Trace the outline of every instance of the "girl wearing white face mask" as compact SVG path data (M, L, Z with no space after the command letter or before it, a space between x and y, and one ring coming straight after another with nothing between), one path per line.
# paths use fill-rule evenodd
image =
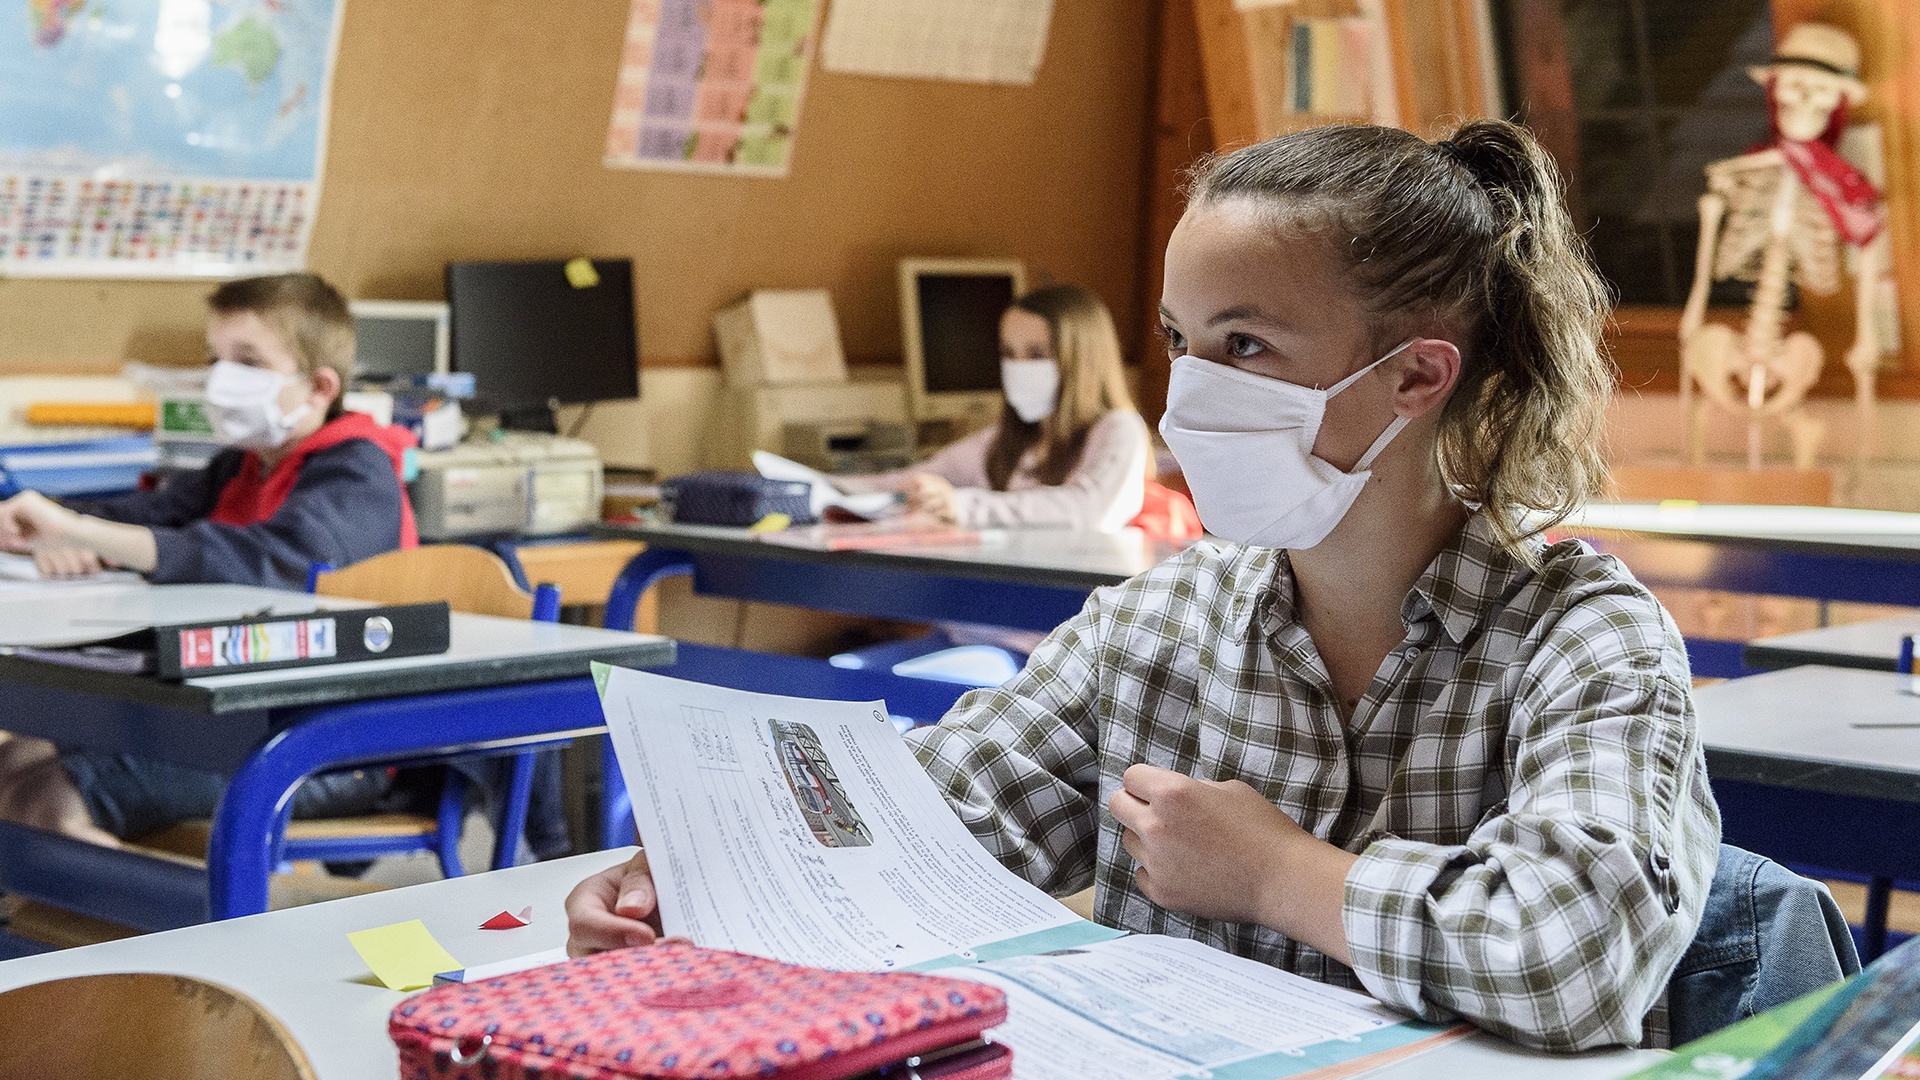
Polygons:
M1025 295L1004 313L1001 324L1002 373L1006 404L998 424L954 443L913 469L837 482L848 492L897 491L906 495L911 509L968 527L1053 526L1112 532L1123 528L1140 513L1151 452L1150 436L1125 387L1118 340L1108 310L1094 294L1075 286L1056 286Z
M1691 710L1686 655L1672 620L1620 564L1575 541L1547 545L1536 530L1594 493L1610 373L1598 347L1608 297L1574 232L1551 160L1522 128L1479 120L1436 145L1401 130L1358 125L1315 128L1235 151L1202 166L1167 252L1162 315L1174 364L1163 431L1184 469L1203 523L1231 544L1200 544L1123 585L1097 591L1004 686L969 693L941 723L909 733L916 755L984 845L1016 872L1059 896L1093 886L1098 920L1124 929L1189 937L1314 978L1364 989L1385 1002L1435 1020L1460 1017L1526 1044L1563 1050L1636 1042L1695 930L1718 859L1718 823ZM652 885L642 858L581 885L569 905L576 952L651 939Z

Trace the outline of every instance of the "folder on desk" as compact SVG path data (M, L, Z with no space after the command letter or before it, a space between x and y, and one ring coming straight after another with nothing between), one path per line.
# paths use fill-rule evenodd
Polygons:
M450 607L444 602L419 604L323 610L295 615L263 613L240 619L161 626L152 629L156 674L163 679L177 679L397 657L440 654L448 651L450 639Z

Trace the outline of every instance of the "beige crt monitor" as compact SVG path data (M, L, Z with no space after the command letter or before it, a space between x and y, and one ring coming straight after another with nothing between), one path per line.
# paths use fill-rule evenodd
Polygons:
M910 412L915 420L950 420L966 431L986 426L998 418L1002 405L998 327L1004 310L1025 291L1023 264L1016 260L979 258L954 259L910 258L899 261L899 279L903 341Z

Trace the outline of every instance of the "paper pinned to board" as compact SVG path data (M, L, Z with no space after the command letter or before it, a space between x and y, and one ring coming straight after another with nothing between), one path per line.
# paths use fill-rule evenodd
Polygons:
M378 980L388 988L403 991L417 990L432 985L437 973L460 969L460 963L441 946L420 920L414 920L350 933L347 938Z
M1054 0L835 0L829 11L821 48L823 69L845 74L938 79L967 82L1031 85L1045 54Z

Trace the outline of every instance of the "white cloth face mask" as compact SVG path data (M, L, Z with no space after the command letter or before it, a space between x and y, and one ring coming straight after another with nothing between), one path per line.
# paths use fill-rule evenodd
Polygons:
M1303 550L1320 544L1346 514L1369 478L1369 466L1410 420L1396 416L1348 473L1312 454L1328 400L1413 343L1411 339L1326 390L1284 382L1188 355L1174 360L1160 432L1180 464L1203 525L1216 536L1238 544Z
M279 394L288 381L287 375L222 359L213 364L206 385L207 416L216 434L226 444L246 449L269 450L283 446L291 437L294 427L312 410L309 402L285 414L279 406Z
M1053 359L1039 358L1035 359L1005 359L1001 361L1003 388L1007 401L1018 417L1025 423L1037 423L1054 413L1057 403L1060 375L1057 363Z

